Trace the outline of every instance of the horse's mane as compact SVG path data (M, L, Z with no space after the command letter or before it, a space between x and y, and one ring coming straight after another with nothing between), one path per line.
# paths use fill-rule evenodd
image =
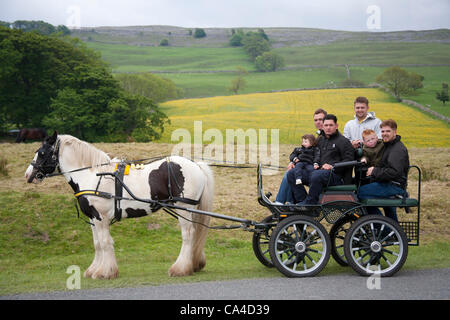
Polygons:
M60 153L64 152L64 148L68 147L72 148L75 154L79 155L78 161L80 161L80 166L85 167L91 166L94 167L99 166L103 164L110 163L111 159L106 153L98 149L92 145L88 143L70 135L58 135L58 139L60 142Z

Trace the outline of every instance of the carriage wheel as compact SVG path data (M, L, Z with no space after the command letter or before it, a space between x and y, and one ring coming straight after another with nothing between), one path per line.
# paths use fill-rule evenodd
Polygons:
M253 246L253 250L257 259L265 266L270 268L274 267L270 257L269 248L269 242L274 226L270 226L261 233L257 232L254 232L252 242ZM270 223L275 221L271 215L261 221L261 223Z
M406 236L401 227L392 219L382 216L369 215L359 219L352 225L348 231L344 241L344 249L346 258L350 266L359 274L365 276L369 276L375 274L385 277L391 276L400 270L406 260L408 253L408 244Z
M282 220L274 230L270 238L269 249L272 262L280 272L289 277L302 277L313 276L319 273L326 265L330 256L331 244L329 236L324 227L312 218L307 216L293 216Z
M344 266L349 266L345 257L344 246L344 242L345 236L347 232L352 224L356 219L353 215L346 215L338 220L332 227L329 232L331 243L331 254L334 259L339 265Z

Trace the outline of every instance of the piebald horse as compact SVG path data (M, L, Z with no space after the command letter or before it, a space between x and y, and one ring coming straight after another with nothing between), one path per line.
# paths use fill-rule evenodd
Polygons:
M52 136L48 136L37 151L32 162L25 172L25 177L28 183L39 183L47 176L59 172L63 175L76 194L83 190L96 190L114 195L115 191L114 178L102 178L99 185L99 178L95 173L114 172L116 159L111 159L107 154L88 143L69 135L59 135L55 132ZM193 161L179 156L172 156L167 159L152 162L139 169L130 170L123 178L124 183L134 195L142 199L156 199L163 200L173 196L197 200L197 205L180 202L174 202L179 206L207 211L212 211L214 180L212 172L207 164ZM110 234L110 223L114 217L115 212L114 199L108 199L87 194L78 197L78 203L84 214L90 218L95 252L94 261L84 273L84 277L109 279L118 277L119 273L114 250L114 242ZM177 210L177 213L186 219L179 219L182 236L182 246L178 258L168 271L170 276L185 276L201 270L206 264L204 249L209 223L209 216ZM133 201L127 191L123 189L123 197L131 200L120 200L121 218L138 217L152 213L149 203ZM166 168L171 161L171 172ZM168 187L169 178L172 186L170 191Z

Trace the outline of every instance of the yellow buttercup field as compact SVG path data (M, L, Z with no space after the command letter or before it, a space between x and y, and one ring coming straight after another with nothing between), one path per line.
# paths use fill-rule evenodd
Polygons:
M329 89L325 90L316 90L253 94L195 99L189 99L170 101L161 105L163 109L169 116L171 120L171 125L167 126L161 141L166 142L171 142L171 134L175 129L184 128L193 133L194 121L202 121L202 131L212 128L220 129L224 135L226 129L279 129L279 144L299 144L304 133L314 133L315 129L312 122L313 112L318 108L324 108L329 113L335 114L338 118L339 129L342 131L346 122L354 117L353 102L357 96L366 96L370 102L370 111L375 112L377 117L383 120L391 118L398 122L398 133L407 147L450 147L450 127L442 121L437 120L414 108L397 102L390 96L378 89Z

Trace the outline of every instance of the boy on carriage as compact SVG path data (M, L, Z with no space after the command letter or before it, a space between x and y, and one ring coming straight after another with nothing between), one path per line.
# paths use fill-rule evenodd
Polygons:
M304 184L309 184L309 178L311 174L314 170L319 168L320 156L320 150L316 146L317 139L311 134L305 134L302 138L302 146L294 149L290 156L290 161L296 166L287 172L287 179L292 189L295 185Z

